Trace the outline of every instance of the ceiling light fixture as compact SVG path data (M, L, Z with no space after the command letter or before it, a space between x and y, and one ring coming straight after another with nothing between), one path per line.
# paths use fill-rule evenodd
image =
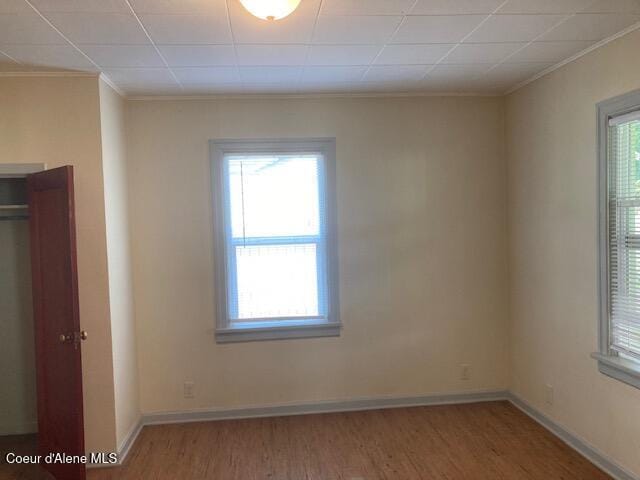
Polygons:
M262 19L271 21L281 19L291 14L300 4L301 0L240 0L241 4L253 15Z

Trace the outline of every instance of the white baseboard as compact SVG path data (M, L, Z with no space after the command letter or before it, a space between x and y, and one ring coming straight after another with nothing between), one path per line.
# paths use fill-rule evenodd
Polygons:
M506 400L508 396L508 391L478 391L448 394L436 394L424 396L406 397L369 397L346 400L334 400L315 402L245 407L245 408L196 410L143 414L142 421L144 425L197 422L204 421L282 416L355 411L407 407L481 402L490 401Z
M143 427L142 417L140 416L123 440L121 444L118 449L118 465L122 465L129 453Z
M640 478L622 467L606 455L575 434L569 431L511 392L504 390L493 390L406 397L370 397L347 400L335 400L315 402L245 407L246 408L215 409L163 412L143 414L125 438L119 450L119 462L115 465L92 465L92 467L119 466L123 463L144 426L152 425L266 417L329 413L409 407L472 403L490 401L508 401L556 436L587 459L617 480L640 480Z
M617 480L640 480L640 478L622 467L606 455L601 452L574 433L566 429L559 424L513 393L509 392L508 399L512 404L548 430L569 446L591 462Z
M119 446L117 450L118 459L117 463L109 464L111 463L89 463L85 466L89 469L98 468L109 468L122 466L143 427L142 417L139 418L132 426L127 434Z

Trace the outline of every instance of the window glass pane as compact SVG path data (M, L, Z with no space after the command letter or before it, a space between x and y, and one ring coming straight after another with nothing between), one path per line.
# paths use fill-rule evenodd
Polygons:
M237 273L237 320L245 320L259 318L310 317L319 316L318 299L318 286L316 244L290 244L288 245L235 246Z
M609 259L610 291L610 342L613 349L626 354L640 356L640 121L635 120L611 126L609 134L609 179L610 183L609 202Z
M318 186L318 169L319 159L317 155L241 156L226 156L229 177L231 229L233 238L297 236L320 234L320 206Z

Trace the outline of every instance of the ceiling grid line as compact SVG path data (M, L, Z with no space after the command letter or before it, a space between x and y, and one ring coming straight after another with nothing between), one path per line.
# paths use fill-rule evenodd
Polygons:
M151 44L167 68L169 72L174 79L182 90L184 91L184 87L179 79L171 67L170 67L168 62L155 43L153 39L147 30L144 26L141 20L135 11L129 0L124 0L130 10L131 14L132 14L138 23L140 27L149 40Z
M622 32L629 33L640 19L640 0L572 0L568 1L510 0L393 0L302 0L298 11L286 20L268 25L248 13L237 0L199 0L179 1L157 0L26 0L16 9L0 9L0 75L35 72L87 75L97 73L116 89L122 89L128 95L269 94L364 93L502 93L540 76L601 45Z
M510 1L508 0L504 0L499 6L495 8L493 12L486 16L480 23L458 42L448 52L426 71L424 75L421 80L425 80L434 69L445 59L462 44L474 33L502 8Z
M513 52L502 60L494 65L481 75L482 76L487 74L492 71L496 68L506 63L509 58L511 58L529 46L536 42L538 38L541 38L568 20L576 15L575 13L569 15L558 22L527 43L517 50ZM527 63L526 61L522 63Z
M300 87L302 83L302 79L306 71L308 65L307 64L311 49L313 44L313 40L315 35L316 28L322 9L323 4L323 0L320 0L316 13L309 42L306 46L306 50L304 58L299 74L297 82L297 86Z
M403 16L401 20L398 24L385 44L383 44L375 57L371 61L367 69L363 73L360 79L361 82L364 82L366 77L369 73L371 69L376 62L379 58L383 51L393 40L402 26L405 22L407 17L411 13L418 3L419 0L415 0L411 6Z
M15 58L5 52L1 50L0 49L0 54L8 58L14 62L20 65L24 65L23 62L22 62Z
M28 0L24 0L33 11L45 22L59 35L71 46L76 50L83 56L100 71L100 66L96 63L81 49L73 42L63 33L44 15Z
M240 82L240 85L243 90L247 88L243 78L241 74L240 68L239 55L237 49L237 44L235 36L231 19L231 15L228 0L224 0L225 4L225 11L226 13L228 26L230 31L232 46L234 53L235 64L234 65L236 71L238 82Z

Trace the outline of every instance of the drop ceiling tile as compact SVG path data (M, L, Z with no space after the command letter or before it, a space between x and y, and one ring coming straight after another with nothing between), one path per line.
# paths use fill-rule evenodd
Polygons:
M102 67L161 67L165 65L153 46L141 45L81 45L80 48L96 63Z
M234 49L232 45L156 45L167 62L171 66L224 66L235 65L236 62Z
M0 14L19 13L33 13L33 9L23 0L3 0L0 3Z
M482 80L498 87L510 88L532 77L553 65L552 63L537 62L535 63L506 63L498 65L484 74Z
M573 16L540 38L540 40L547 41L597 41L612 35L637 22L640 21L640 16L627 14L578 14Z
M496 15L488 18L465 42L470 43L495 42L511 42L530 41L542 34L563 20L568 17L561 15Z
M238 65L270 65L279 66L298 65L303 64L309 47L305 45L237 45Z
M41 13L130 13L130 9L125 0L29 0Z
M406 17L392 41L392 43L456 43L460 41L482 22L487 17L483 15L453 15L451 16L444 15L440 16L412 16Z
M244 86L239 82L233 82L235 83L210 85L190 84L183 85L183 95L235 95L244 93Z
M583 10L584 13L625 13L640 14L640 0L592 0L588 6L588 7Z
M310 42L319 2L319 0L309 0L302 2L299 8L286 18L273 22L268 21L257 18L247 12L238 1L229 1L229 10L235 43L258 44L262 43L273 44L285 43L302 44Z
M373 45L314 45L310 47L307 62L308 65L369 65L375 58L382 47Z
M175 81L168 68L116 68L105 70L106 75L114 82L119 85L122 84L139 84L162 85L173 84Z
M446 57L439 63L448 64L488 63L498 63L526 45L528 43L520 42L511 42L507 43L490 43L468 44L460 44Z
M222 15L226 17L226 9L225 0L130 0L133 9L138 15L151 14L199 14Z
M118 87L125 92L126 95L131 96L165 95L183 95L185 92L177 82L162 84L150 84L143 82L138 83L117 83Z
M573 14L587 7L593 0L510 0L496 13L504 14Z
M321 44L383 44L390 40L392 35L402 20L401 16L320 16L317 22L313 39L314 43Z
M429 79L437 78L443 80L458 81L477 77L487 72L495 64L489 64L472 63L468 64L445 65L441 64L435 66L428 73L426 78Z
M75 44L148 44L149 40L133 15L110 13L106 14L90 13L53 13L47 15L48 20Z
M302 69L301 67L264 67L242 66L239 69L241 78L244 82L249 84L268 83L278 83L282 82L287 86L295 85L300 77Z
M494 12L501 4L504 0L419 0L411 12L412 15L447 15L470 14L489 14Z
M301 82L321 84L324 83L328 84L335 83L353 82L358 81L362 78L363 74L367 71L368 67L364 66L308 66L304 68L301 78Z
M85 57L70 45L0 45L0 50L20 62L27 65L46 67L53 69L74 69L95 71L96 67Z
M356 83L354 82L336 82L326 81L318 82L306 81L298 85L298 93L311 94L318 94L341 93L349 93L354 91Z
M408 13L414 3L414 0L323 0L321 14L324 15L404 15Z
M218 67L180 67L172 69L177 78L183 85L188 84L216 84L233 83L239 81L238 72L237 67L223 66Z
M141 20L155 44L226 44L231 43L231 34L226 17L213 15L141 15Z
M374 82L379 81L392 81L415 80L419 80L423 78L429 67L422 65L400 65L396 66L372 66L365 75L363 79L365 81L370 81Z
M535 42L530 44L518 52L507 60L509 62L549 62L558 63L582 51L594 43L590 41L567 41L565 42Z
M399 92L406 93L424 91L424 80L392 80L380 81L371 81L359 82L354 84L354 91L360 93L395 93Z
M38 15L34 13L19 13L15 14L6 14L0 15L0 44L68 44L65 40Z
M0 72L22 72L26 69L21 65L19 63L15 62L7 57L0 54Z
M487 93L494 93L495 88L487 88L487 81L480 81L479 79L466 77L462 78L451 78L439 76L434 76L432 77L427 77L423 82L424 91L438 93L446 92Z
M284 85L278 82L274 82L272 83L245 83L242 88L242 93L245 94L255 95L264 94L294 94L298 93L298 87L294 85Z
M0 72L12 72L22 71L26 68L18 62L11 58L7 55L0 51Z
M435 64L447 54L455 45L453 44L414 44L410 45L386 45L374 63L378 64L387 65L402 64L406 65L415 64Z

